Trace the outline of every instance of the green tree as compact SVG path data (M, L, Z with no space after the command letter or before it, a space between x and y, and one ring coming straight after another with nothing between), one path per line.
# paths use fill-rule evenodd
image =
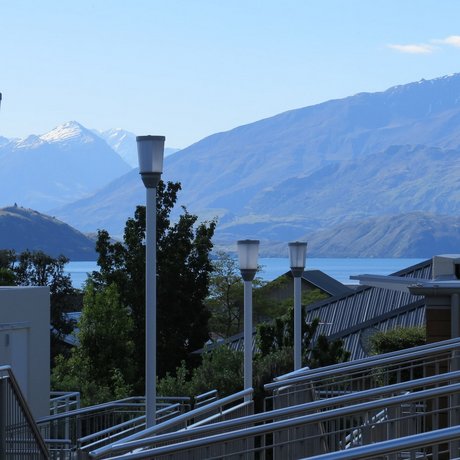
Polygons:
M215 222L197 224L197 216L191 214L184 208L176 223L170 223L170 213L177 199L181 184L169 182L166 184L161 181L157 189L157 360L158 375L162 376L168 371L172 372L194 350L202 347L209 337L208 330L209 313L204 301L208 294L209 282L209 275L212 269L209 257L212 246L211 240L215 229ZM146 211L144 206L137 206L134 217L127 220L125 228L123 242L112 242L107 231L99 231L96 246L100 271L92 273L92 278L96 286L107 286L113 283L117 286L121 301L129 310L133 321L134 331L134 357L136 372L136 391L142 391L143 387L145 340L145 237Z
M217 251L216 256L212 263L212 271L210 279L209 295L206 302L211 314L209 325L211 331L226 337L233 335L243 330L244 305L244 286L237 260L231 255L222 251ZM253 322L257 323L273 319L286 311L287 307L272 296L272 290L268 289L268 284L256 275L252 283L254 288L253 295ZM272 281L270 285L275 288L280 282Z
M14 250L0 250L0 286L11 286L15 285L14 263L16 258Z
M64 268L68 260L65 256L61 255L56 258L50 256L41 251L32 252L27 250L23 252L18 256L13 268L14 276L14 280L17 285L28 286L49 286L50 290L50 320L52 328L51 341L51 354L53 359L62 349L61 342L63 337L71 333L75 324L65 316L66 312L71 311L76 290L72 286L70 275L64 273Z
M304 319L305 314L303 309L302 314L302 350L304 350L302 360L302 364L310 367L318 367L345 361L349 359L350 354L343 349L343 342L339 340L330 341L323 335L316 333L320 322L319 318L315 318L311 323L307 323ZM276 361L277 353L285 349L292 351L294 343L294 312L293 307L289 307L288 312L281 316L270 322L262 323L257 326L257 333L256 340L259 351L260 359L271 355L274 362ZM323 297L319 290L314 290L304 294L301 304L308 304Z
M220 251L216 253L216 258L212 263L213 269L210 278L210 286L209 295L206 302L211 314L210 322L209 323L211 331L218 333L226 337L230 336L240 331L242 327L242 318L244 291L243 282L241 277L236 259L232 257L227 253Z
M131 393L132 389L128 383L134 379L133 356L134 349L133 336L133 323L128 310L121 302L116 286L112 285L98 289L89 281L85 290L83 310L78 326L78 344L72 351L69 359L65 359L61 356L57 358L52 379L54 388L64 390L78 390L82 392L85 404L91 404L127 396Z
M309 366L312 368L316 368L348 361L351 353L343 349L343 340L337 339L330 341L325 335L319 335L315 344L311 351L311 355L309 359Z
M186 364L183 360L181 365L176 368L174 375L168 373L158 381L157 391L159 395L168 396L186 395L192 398L198 395L217 388L220 398L229 395L241 390L243 386L243 355L241 352L232 350L226 346L220 346L212 350L203 352L201 363L190 372L187 368Z

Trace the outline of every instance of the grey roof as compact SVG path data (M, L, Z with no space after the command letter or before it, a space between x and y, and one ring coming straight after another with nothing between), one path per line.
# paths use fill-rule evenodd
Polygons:
M344 348L351 353L350 360L358 359L368 355L367 343L369 335L378 330L385 331L398 327L408 327L425 325L425 307L424 298L420 296L414 296L409 293L374 287L359 286L355 289L349 289L346 293L320 301L314 303L306 307L307 321L312 321L317 317L321 321L317 334L323 334L332 339L342 339L344 343ZM391 275L412 278L431 279L432 260L425 261L392 274ZM237 350L243 350L243 334L241 333L207 347L211 349L222 344L226 344L231 348ZM253 351L255 347L255 342L253 338ZM199 353L203 350L199 350L195 353Z
M302 275L302 278L309 283L332 296L346 295L354 291L348 287L330 276L319 270L305 270Z
M341 338L344 342L344 348L351 352L351 359L357 359L367 356L367 345L366 341L369 334L377 330L385 331L399 326L404 327L419 326L425 324L425 304L422 296L414 296L409 293L382 288L361 286L352 293L347 295L339 296L315 303L307 306L307 321L311 321L315 318L319 318L322 324L318 330L318 334L323 334L332 339ZM432 260L431 259L392 274L398 276L412 278L431 279Z

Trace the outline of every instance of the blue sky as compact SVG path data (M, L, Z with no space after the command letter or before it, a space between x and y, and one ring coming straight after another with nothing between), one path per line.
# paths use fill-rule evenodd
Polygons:
M0 116L0 136L12 137L41 134L66 121L76 120L87 127L101 130L120 127L138 134L165 134L169 146L182 148L208 135L271 116L284 111L366 91L381 91L391 86L460 72L460 0L165 0L161 1L135 0L0 0L0 92L4 93Z

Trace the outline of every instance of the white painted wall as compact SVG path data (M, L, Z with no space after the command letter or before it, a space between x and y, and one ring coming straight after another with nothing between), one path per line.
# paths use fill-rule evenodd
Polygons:
M48 287L0 287L0 365L11 365L16 378L35 418L49 415L50 371L50 296Z

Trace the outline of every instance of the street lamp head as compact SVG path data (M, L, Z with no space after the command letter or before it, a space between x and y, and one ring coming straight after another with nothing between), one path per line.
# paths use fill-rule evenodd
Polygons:
M164 148L165 138L164 136L136 136L139 164L139 172L146 188L155 188L160 180L163 169Z
M294 277L300 277L304 271L305 265L306 254L307 246L307 242L292 242L288 244L289 249L290 265L291 271Z
M240 270L244 281L251 281L254 279L258 266L258 260L259 240L241 240L237 242Z

